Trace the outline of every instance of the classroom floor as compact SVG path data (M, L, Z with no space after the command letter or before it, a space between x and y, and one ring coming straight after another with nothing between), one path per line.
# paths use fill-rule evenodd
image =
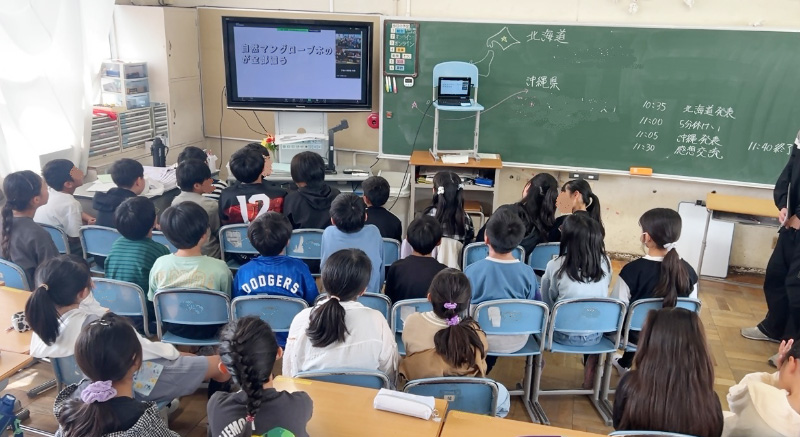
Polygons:
M762 288L763 276L747 275L727 278L738 283L730 283L712 280L702 280L700 284L700 297L703 302L701 316L713 354L716 374L715 388L724 408L727 409L726 395L729 387L751 372L775 371L765 361L778 350L774 343L745 340L739 333L740 327L753 326L760 321L766 311ZM52 405L56 394L54 389L33 400L27 398L26 393L28 389L52 378L52 371L48 363L39 363L15 375L6 391L16 396L32 413L25 425L51 432L55 431L57 424L52 414ZM605 434L613 430L606 427L586 397L558 396L540 398L541 403L553 426ZM542 379L542 389L575 388L579 386L583 378L583 367L578 356L545 354L545 367ZM183 436L206 437L206 390L200 390L194 395L181 399L181 407L170 421L170 427ZM524 360L503 358L499 360L491 376L512 389L521 379ZM520 400L513 399L509 418L522 421L530 421ZM624 263L614 261L614 271L618 272ZM617 380L616 371L612 369L612 388Z

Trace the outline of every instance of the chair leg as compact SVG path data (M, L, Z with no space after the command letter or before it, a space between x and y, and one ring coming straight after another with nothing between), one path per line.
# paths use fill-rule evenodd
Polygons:
M550 425L549 419L543 409L539 401L541 377L544 365L542 355L538 355L534 357L534 369L536 373L533 377L533 387L529 398L535 413L536 413L538 418L537 422L546 425Z
M532 422L536 423L540 422L531 401L531 384L533 369L533 356L528 356L526 359L525 372L523 382L523 387L522 400L528 414Z
M56 380L50 380L40 385L35 387L27 392L27 397L32 398L37 397L46 391L51 389L57 386Z
M593 387L593 393L589 396L591 402L607 426L611 426L613 422L612 417L613 415L612 410L607 402L602 402L600 398L600 394L602 390L603 376L604 373L609 373L609 371L605 369L607 363L610 368L610 360L606 359L606 354L602 354L598 358L596 366L594 386Z
M611 378L612 368L613 352L605 355L605 361L602 384L600 395L600 400L604 405L607 410L613 414L613 407L611 403L608 398L609 394L613 392L610 388L610 382Z

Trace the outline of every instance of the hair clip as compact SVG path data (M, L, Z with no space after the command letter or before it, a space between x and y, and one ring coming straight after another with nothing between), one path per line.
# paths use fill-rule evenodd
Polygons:
M443 186L439 186L437 189L437 194L441 195L444 194L445 190Z

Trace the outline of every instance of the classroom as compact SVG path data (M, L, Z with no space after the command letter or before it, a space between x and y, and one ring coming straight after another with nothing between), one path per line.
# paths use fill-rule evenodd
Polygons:
M0 334L0 435L117 436L557 435L562 436L797 436L800 428L800 293L800 253L794 240L800 229L800 92L798 48L800 7L798 0L463 0L459 2L427 0L12 0L0 5L0 278L0 319L10 323Z

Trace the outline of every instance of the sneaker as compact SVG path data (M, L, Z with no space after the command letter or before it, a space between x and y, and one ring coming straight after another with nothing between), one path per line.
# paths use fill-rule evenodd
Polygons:
M616 353L613 356L612 361L612 365L617 371L620 377L624 376L630 369L623 366L619 364L619 360L622 358L622 354Z
M778 354L776 353L775 355L771 356L768 360L768 364L770 364L772 366L777 368Z
M780 343L780 341L769 337L765 334L757 327L750 327L748 328L741 328L741 335L748 339L762 341L768 341L778 343Z

